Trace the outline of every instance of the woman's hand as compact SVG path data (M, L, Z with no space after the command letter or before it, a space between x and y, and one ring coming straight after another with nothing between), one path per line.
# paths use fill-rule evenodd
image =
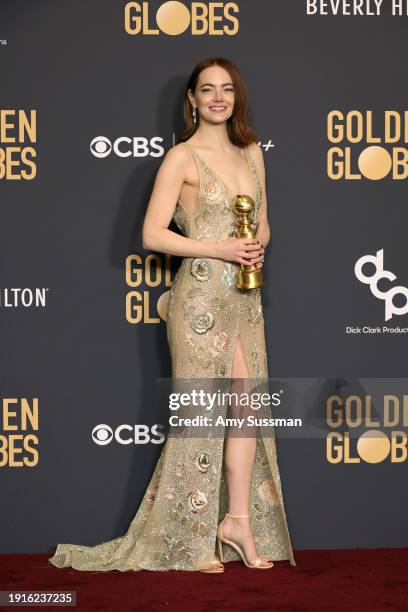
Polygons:
M264 257L265 250L257 239L239 238L230 238L216 243L217 257L226 261L238 263L246 265L252 265L257 264L257 267L261 267Z

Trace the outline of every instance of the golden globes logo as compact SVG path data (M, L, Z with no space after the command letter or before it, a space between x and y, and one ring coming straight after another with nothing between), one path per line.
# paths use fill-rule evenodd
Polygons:
M129 323L133 324L137 324L141 322L148 324L158 324L162 320L167 320L167 304L169 296L169 289L162 293L156 303L156 312L154 312L152 292L151 289L157 287L168 288L172 285L170 263L170 255L161 256L156 254L150 254L144 259L138 254L131 254L126 259L126 284L130 289L126 296L126 318Z
M2 401L0 415L0 468L7 467L34 467L38 464L39 456L37 447L39 443L38 434L33 432L38 432L39 426L38 398L33 398L31 403L25 398L3 398Z
M392 110L387 110L380 116L373 117L372 111L361 112L354 109L347 113L337 110L332 110L327 117L327 138L332 145L328 151L327 158L327 174L330 179L361 180L365 178L371 180L380 180L388 177L394 180L405 180L408 176L408 111L401 112Z
M169 1L162 3L155 14L150 2L126 2L124 16L124 28L128 35L151 35L156 36L162 34L173 36L179 35L189 30L190 35L199 35L218 36L226 34L232 36L237 34L239 29L239 21L237 17L240 7L234 2L191 2L189 6L179 1Z
M33 180L36 176L36 164L33 158L36 158L36 149L30 145L37 143L37 119L36 110L31 110L29 114L22 110L10 109L0 109L0 179L9 180Z
M401 401L396 395L383 395L383 409L381 418L374 418L371 399L369 395L362 397L355 395L348 396L345 400L339 396L335 395L328 398L326 408L327 423L333 430L326 437L326 457L329 463L336 464L340 463L353 464L364 462L372 464L379 463L387 459L392 463L400 463L407 460L407 432L396 429L408 426L408 395L404 395ZM350 435L350 431L355 430L358 435ZM335 431L340 428L348 431Z

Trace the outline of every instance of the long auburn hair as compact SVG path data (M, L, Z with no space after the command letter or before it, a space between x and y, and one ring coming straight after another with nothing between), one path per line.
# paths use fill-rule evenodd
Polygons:
M248 98L246 86L236 65L230 60L220 57L208 57L199 62L193 70L188 80L184 95L184 103L183 112L185 123L185 129L179 140L183 142L191 137L197 129L199 124L199 116L197 112L197 123L194 125L193 118L192 106L188 96L188 89L195 93L199 75L205 69L211 66L217 65L225 69L229 74L233 83L235 94L235 99L233 113L231 117L227 120L227 129L230 140L234 145L242 148L253 142L258 142L257 136L248 123Z

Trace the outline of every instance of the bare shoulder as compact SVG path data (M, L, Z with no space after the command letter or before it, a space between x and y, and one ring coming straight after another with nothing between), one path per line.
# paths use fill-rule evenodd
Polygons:
M165 184L169 182L173 185L182 185L187 179L190 171L190 166L191 152L187 149L189 148L181 143L172 147L166 152L158 169L157 175L157 179Z
M261 148L256 142L251 142L247 147L247 149L253 158L256 163L260 164L264 163L263 162L263 152Z
M169 149L165 155L163 162L175 168L185 167L191 159L191 152L188 146L183 143L178 143Z
M255 142L253 142L248 145L247 149L253 160L259 175L262 178L264 175L265 171L264 154L262 148Z

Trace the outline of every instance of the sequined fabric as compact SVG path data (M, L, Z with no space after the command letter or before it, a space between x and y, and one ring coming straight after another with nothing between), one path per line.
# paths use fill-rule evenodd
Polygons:
M167 439L142 501L124 536L91 547L72 544L59 544L49 562L58 567L70 566L79 570L99 571L120 570L196 570L205 568L216 551L216 527L228 510L228 491L223 456L225 439L221 436L185 437L175 436ZM235 285L239 265L215 259L185 257L171 285L168 308L167 335L171 354L173 379L202 379L203 384L211 383L211 379L230 379L235 343L240 335L252 379L268 379L268 370L260 289L240 290ZM295 565L285 513L274 436L262 434L258 435L251 489L250 509L252 529L259 554L273 560L288 560ZM235 234L236 217L231 208L232 197L224 181L210 168L196 151L190 147L199 172L200 184L195 211L190 215L178 201L173 218L183 234L195 240L222 240ZM257 221L261 197L261 188L255 165L248 149L243 149L253 178L255 209L253 222ZM239 559L237 553L229 547L224 547L225 561Z

